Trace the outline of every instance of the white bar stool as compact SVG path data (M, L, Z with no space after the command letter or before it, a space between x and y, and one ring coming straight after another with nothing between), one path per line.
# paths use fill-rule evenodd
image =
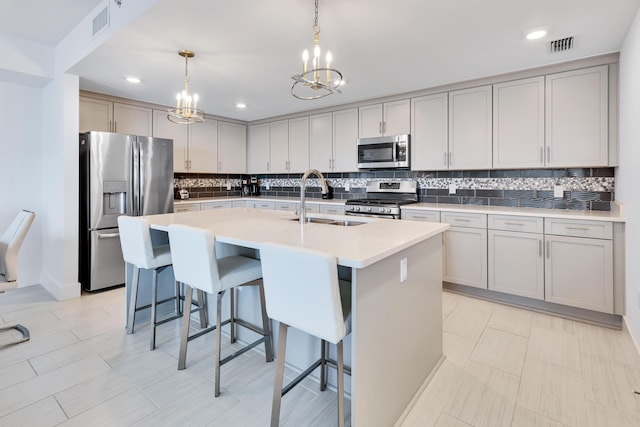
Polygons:
M35 218L35 213L25 210L21 210L0 237L0 293L17 288L18 284L17 280L18 272L18 254L26 236ZM0 327L0 332L15 330L22 334L22 338L4 345L0 347L22 343L30 340L30 334L28 329L24 325L17 324L13 325Z
M157 277L159 272L172 265L171 253L169 245L161 245L153 246L151 238L149 221L145 218L128 216L118 216L118 222L120 238L124 261L134 266L127 325L127 333L132 334L134 330L136 312L149 308L151 309L151 331L150 350L155 350L156 327L167 322L180 318L182 309L180 305L181 299L180 287L176 281L175 296L157 302ZM138 292L140 269L153 270L151 303L137 308ZM176 314L158 321L156 317L156 305L175 299L176 307ZM206 306L203 294L198 294L198 310L200 311L202 328L207 326L206 313ZM191 301L191 298L185 298L186 301ZM189 309L191 304L186 304Z
M279 426L281 402L283 396L319 366L321 367L321 390L325 390L327 383L327 364L336 365L338 372L338 425L343 427L345 415L344 400L344 373L350 373L350 369L344 367L343 356L343 339L351 330L351 282L338 280L337 258L330 254L296 247L267 243L261 246L260 250L267 307L269 317L280 322L271 421L271 427ZM283 389L283 379L288 326L293 327L321 339L321 357ZM326 341L337 345L337 362L328 359Z
M186 299L189 299L194 288L209 294L217 293L217 304L216 325L189 336L190 308L186 306L184 311L178 369L184 369L186 364L187 342L215 329L216 331L215 380L215 397L220 395L220 366L264 342L266 361L273 361L273 348L270 323L266 314L264 292L261 279L262 275L260 260L238 255L234 255L221 258L216 258L214 233L210 230L180 225L170 225L168 228L175 275L177 280L186 286ZM233 297L234 287L252 285L258 286L261 300L262 329L234 316ZM235 324L245 327L263 336L221 360L221 326L231 324L231 342L235 340ZM221 321L221 305L223 296L226 290L230 290L231 311L229 320Z

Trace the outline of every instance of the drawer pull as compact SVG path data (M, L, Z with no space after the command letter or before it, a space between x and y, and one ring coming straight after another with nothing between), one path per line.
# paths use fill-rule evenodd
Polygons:
M413 215L412 218L419 219L428 219L425 216Z
M465 222L469 222L472 220L465 218L454 218L453 217L454 221Z
M521 223L507 222L505 222L505 225L514 226L523 226L526 224Z
M585 227L574 227L566 226L565 228L568 230L574 230L585 231L589 231L589 228Z

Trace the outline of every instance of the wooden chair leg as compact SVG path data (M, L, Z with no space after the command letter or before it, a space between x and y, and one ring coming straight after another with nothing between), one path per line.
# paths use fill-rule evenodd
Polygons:
M286 345L288 326L284 323L280 322L279 330L277 355L273 394L271 418L271 427L278 427L279 425L281 407L284 372Z
M127 326L127 334L132 334L134 331L135 316L137 304L137 300L139 277L139 269L137 266L133 266L133 272L132 283L130 297L128 317Z
M215 364L215 389L214 396L217 397L220 395L220 371L221 349L221 318L222 300L224 293L224 291L217 293L217 302L216 325L216 341Z
M185 304L183 312L183 321L182 326L180 346L179 357L178 370L183 370L186 366L186 362L187 346L190 326L191 304ZM193 292L193 288L191 286L185 285L185 301L189 301L192 297Z

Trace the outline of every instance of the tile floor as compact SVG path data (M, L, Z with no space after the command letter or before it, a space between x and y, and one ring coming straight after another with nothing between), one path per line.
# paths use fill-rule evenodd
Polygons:
M273 364L266 364L261 354L254 351L222 367L222 397L213 399L213 333L190 343L187 370L177 372L178 321L158 327L158 350L148 352L148 327L142 327L133 335L126 335L123 328L124 310L124 289L88 295L69 301L56 302L39 286L15 290L0 295L0 324L20 322L30 329L32 338L28 343L0 348L0 426L81 426L94 425L117 426L266 426L269 420ZM559 427L640 426L640 396L630 391L640 389L640 357L627 333L598 327L445 292L443 298L445 360L404 421L402 427L487 426L548 426ZM283 400L282 426L335 426L337 414L334 392L318 392L316 383L307 380L296 388ZM0 344L12 338L10 333L0 336Z

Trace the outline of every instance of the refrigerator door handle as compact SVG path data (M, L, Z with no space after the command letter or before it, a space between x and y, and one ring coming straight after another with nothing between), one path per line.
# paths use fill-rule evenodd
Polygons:
M107 233L105 234L99 234L98 237L99 240L103 239L116 238L120 236L120 234L118 233Z
M140 169L140 162L139 143L136 141L132 141L131 147L132 151L131 155L132 159L132 167L131 176L133 200L133 207L132 216L140 216L140 175L139 177Z

